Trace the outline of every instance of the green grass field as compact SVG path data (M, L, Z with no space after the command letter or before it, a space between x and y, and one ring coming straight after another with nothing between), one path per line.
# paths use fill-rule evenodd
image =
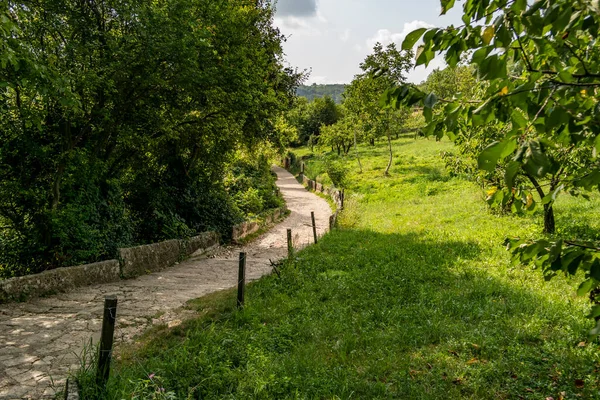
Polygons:
M363 173L359 175L356 160L350 156L347 163L351 180L340 228L281 267L281 276L269 276L247 287L247 308L236 312L234 291L224 291L190 302L189 307L197 311L199 317L171 330L164 328L148 333L136 346L122 350L104 398L277 399L548 399L600 398L598 341L587 343L587 333L594 324L585 317L590 305L574 295L576 282L560 278L545 283L539 271L513 265L502 243L507 236L533 237L541 234L541 214L523 217L490 213L483 199L484 191L473 183L447 174L438 153L451 149L451 143L412 138L394 141L395 161L389 178L382 175L387 163L385 144L362 149ZM556 205L558 231L591 239L600 239L599 196L593 196L591 201L562 197ZM85 398L100 398L91 385L93 372L78 374ZM317 155L306 162L308 176L326 178Z

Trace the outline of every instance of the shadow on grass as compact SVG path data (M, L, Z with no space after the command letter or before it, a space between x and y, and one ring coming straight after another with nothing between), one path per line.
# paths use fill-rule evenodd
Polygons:
M365 398L447 399L452 398L544 398L564 392L568 395L592 396L598 392L598 381L594 371L599 352L590 346L578 347L589 327L583 318L574 316L573 306L541 291L507 279L482 267L487 253L474 242L426 240L414 234L382 234L369 231L339 230L322 238L319 244L298 253L293 262L280 266L281 276L268 276L247 287L247 308L239 312L233 308L235 292L231 291L209 296L190 303L202 314L197 319L159 335L121 364L110 386L114 399L136 390L136 383L149 371L161 376L161 384L179 398Z

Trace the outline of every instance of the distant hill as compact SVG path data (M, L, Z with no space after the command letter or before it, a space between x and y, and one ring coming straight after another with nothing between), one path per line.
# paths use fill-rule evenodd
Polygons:
M300 86L297 91L298 96L302 96L307 98L310 102L316 98L321 98L327 96L333 98L336 103L340 104L343 100L342 95L345 89L346 85L342 84L332 84L320 85L315 84L308 86Z

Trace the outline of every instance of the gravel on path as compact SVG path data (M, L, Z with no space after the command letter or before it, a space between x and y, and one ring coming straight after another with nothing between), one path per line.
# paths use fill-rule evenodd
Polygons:
M153 325L164 324L175 326L185 318L184 304L189 300L236 285L239 251L247 252L247 280L254 280L272 272L271 262L285 258L287 254L287 229L292 228L295 247L303 247L313 242L311 211L314 211L319 235L323 234L328 228L331 209L325 200L305 190L290 173L280 167L272 167L278 178L277 183L291 213L287 218L253 241L243 246L220 248L211 255L193 257L171 268L134 279L85 287L51 297L35 299L27 302L0 305L0 399L30 399L53 398L56 392L63 390L68 374L79 367L79 356L91 338L95 344L99 341L104 296L115 293L118 297L117 326L115 334L115 345L133 341L135 337Z

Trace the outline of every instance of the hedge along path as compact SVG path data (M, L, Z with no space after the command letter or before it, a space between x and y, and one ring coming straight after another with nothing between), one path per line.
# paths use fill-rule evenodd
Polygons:
M236 286L240 251L247 252L246 280L251 282L272 271L270 260L278 260L287 257L287 229L292 228L295 248L301 248L313 242L311 211L314 211L319 235L326 232L332 210L325 200L305 190L290 173L280 167L272 167L278 178L277 183L291 213L286 219L250 243L238 247L220 248L211 256L193 257L171 268L134 279L76 289L70 292L27 302L0 305L0 399L29 399L52 398L56 392L63 390L69 371L79 368L79 356L90 339L97 343L100 335L104 296L110 294L118 295L116 344L133 341L134 337L153 325L160 324L175 326L192 313L181 308L187 301L212 292Z

